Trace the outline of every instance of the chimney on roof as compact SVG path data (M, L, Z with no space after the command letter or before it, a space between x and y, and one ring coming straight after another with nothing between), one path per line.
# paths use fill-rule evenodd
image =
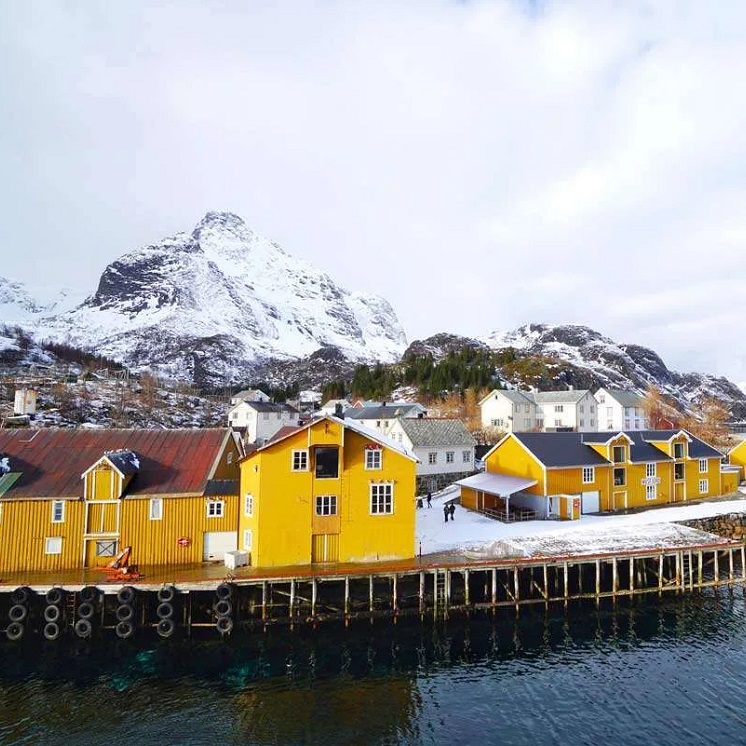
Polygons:
M340 401L335 404L335 413L334 411L335 416L341 419L344 419L344 410L342 405Z

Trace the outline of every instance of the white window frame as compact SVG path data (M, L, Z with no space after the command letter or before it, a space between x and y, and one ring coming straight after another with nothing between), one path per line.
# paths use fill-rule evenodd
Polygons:
M657 500L657 485L654 484L650 485L646 485L646 501Z
M591 484L595 483L595 467L586 467L588 466L582 468L582 484Z
M309 469L309 454L307 449L294 449L291 454L291 470L294 472L307 472Z
M561 427L562 425L562 420L560 419L555 419L554 422L554 426L557 427Z
M462 462L465 463L470 463L472 459L471 455L471 451L467 450L463 450L465 451L462 451Z
M707 474L708 472L708 466L707 459L699 459L699 473L702 474Z
M338 512L338 504L337 495L317 495L315 498L315 515L321 517L336 516Z
M62 554L63 537L59 536L54 536L50 537L45 537L45 555L58 555Z
M657 464L654 462L647 462L646 465L646 477L650 478L651 477L657 477Z
M392 515L394 512L394 486L392 482L379 483L371 484L369 494L369 505L370 515Z
M206 514L207 518L223 518L225 515L225 501L219 500L208 500L206 507Z
M707 494L709 491L709 479L699 479L699 494Z
M247 517L252 517L254 513L254 497L252 493L246 493L244 496L244 515Z
M612 463L619 463L623 464L627 462L627 450L626 446L622 445L616 445L612 447ZM621 449L621 459L617 460L616 453L617 449Z
M382 470L382 449L375 449L367 448L365 451L365 470ZM399 433L399 437L401 438L402 433Z
M686 443L682 442L677 442L673 444L673 451L674 459L678 460L685 459L687 454L686 453ZM677 456L676 454L677 448L681 448L681 455Z
M65 502L62 500L53 500L51 508L51 523L65 523ZM55 517L57 507L59 508L60 514L58 518Z
M446 451L446 464L453 464L455 461L455 452L453 451Z
M253 533L251 529L244 529L243 534L243 547L245 551L251 551L253 542Z
M674 463L674 481L681 482L686 480L686 470L685 466L683 462ZM680 467L682 476L678 477L676 475L677 467Z
M163 498L151 498L149 502L149 520L153 521L156 520L163 520Z
M431 451L429 452L428 453L428 465L436 465L437 463L437 456L438 456L437 452L433 452Z

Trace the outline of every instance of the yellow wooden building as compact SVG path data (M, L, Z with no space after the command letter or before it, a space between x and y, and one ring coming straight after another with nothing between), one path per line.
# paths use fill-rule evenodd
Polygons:
M475 478L472 487L462 481L462 505L480 510L489 505L505 510L505 505L532 510L539 517L564 516L564 496L578 497L581 513L590 513L681 502L730 494L736 492L738 481L735 472L721 466L721 452L682 429L662 431L646 431L579 433L509 433L485 457L486 474L523 480L512 484L513 491L501 494L499 490L500 480L494 479L495 488L489 488L490 477L483 478L480 490Z
M284 429L270 442L247 455L240 463L241 475L239 537L242 548L249 552L251 565L268 567L327 562L355 562L410 558L415 555L415 501L416 457L403 446L353 421L328 416L313 421L303 427Z
M229 428L194 430L89 430L57 429L0 431L0 572L72 569L107 565L126 546L132 546L132 562L142 565L186 564L223 558L223 553L237 548L239 461L241 451Z
M746 479L746 438L729 451L728 458L730 464L740 469L739 475L741 480Z

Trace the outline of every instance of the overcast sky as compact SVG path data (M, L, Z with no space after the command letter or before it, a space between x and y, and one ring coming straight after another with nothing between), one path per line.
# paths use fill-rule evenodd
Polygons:
M329 2L233 1L0 0L0 275L34 283L70 285L92 292L106 263L128 251L193 226L208 209L235 211L255 230L324 269L349 289L380 293L393 304L410 340L443 331L475 336L529 322L584 323L616 339L651 346L675 369L711 372L746 381L746 94L746 1L618 0L467 2L383 0Z

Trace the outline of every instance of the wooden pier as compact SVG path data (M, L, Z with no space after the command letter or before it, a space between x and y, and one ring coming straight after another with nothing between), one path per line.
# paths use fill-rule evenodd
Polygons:
M333 567L315 566L294 574L262 575L157 583L109 584L31 584L17 587L0 584L0 619L5 620L4 636L13 641L34 636L53 641L72 636L82 638L111 634L123 639L145 635L167 637L193 635L201 631L222 635L265 628L271 625L295 625L335 620L369 619L415 615L440 618L459 613L484 613L498 608L540 604L547 606L581 600L617 599L647 594L682 593L712 587L746 584L746 550L743 543L721 539L712 543L673 548L597 554L474 561L432 562L427 559L392 565L378 564L341 572Z

